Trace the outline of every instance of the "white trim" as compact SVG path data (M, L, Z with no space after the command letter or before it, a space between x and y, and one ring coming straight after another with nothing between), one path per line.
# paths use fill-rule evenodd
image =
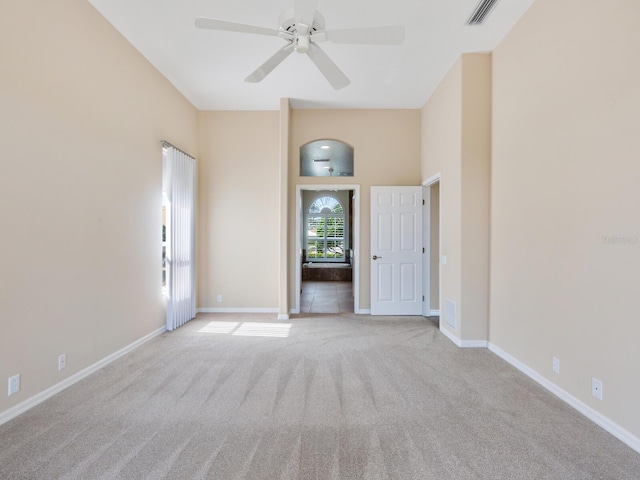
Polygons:
M127 354L156 337L167 331L165 325L139 339L125 347L113 353L84 369L76 373L56 384L16 405L0 414L0 425L5 423L39 404L97 371L121 357Z
M354 314L359 315L370 315L370 309L361 309L357 310L354 310ZM290 311L290 315L296 315L302 313L298 310L297 312L295 309L291 309Z
M360 282L360 250L359 245L361 240L360 223L360 185L354 184L315 185L311 184L299 185L296 186L296 207L295 222L296 226L295 243L295 306L291 309L299 314L301 307L300 303L301 277L301 270L298 263L300 261L302 249L302 218L304 214L302 210L302 191L316 191L327 190L332 191L341 190L353 190L354 194L353 203L353 227L349 234L353 244L352 275L352 281L354 296L354 312L358 314L360 302L359 284Z
M439 172L424 180L422 183L422 186L429 186L439 181L441 177L441 173Z
M640 439L622 427L584 403L552 382L547 379L500 348L490 342L488 345L489 350L522 372L592 421L605 430L639 453L640 453Z
M354 185L351 189L353 192L352 205L353 215L352 230L350 233L353 246L352 273L352 285L354 300L354 312L358 311L360 307L360 249L359 245L363 237L360 224L361 206L360 202L361 200L360 185Z
M449 330L441 325L440 328L440 332L442 333L448 338L455 344L459 347L462 347L462 341Z
M438 281L438 297L439 305L443 305L443 275L441 257L442 259L442 223L443 219L442 210L441 191L439 195L438 208L439 225L438 232L438 266L439 270ZM430 187L435 184L441 182L441 172L437 172L422 182L422 187ZM458 345L459 339L453 335L441 328L442 332ZM435 316L433 309L431 312L431 316ZM437 316L440 316L440 310L437 310ZM429 261L434 261L431 257Z
M461 347L464 348L487 348L488 346L488 341L484 340L465 340L461 341Z
M279 308L198 308L196 313L274 313L279 314Z
M423 235L422 246L423 250L422 263L422 271L423 283L422 288L423 292L422 313L423 316L428 316L431 309L431 186L423 186L423 205L422 209L423 221Z
M280 321L285 321L290 319L289 315L287 314L278 314L277 320Z
M462 340L456 336L448 329L441 326L439 331L444 334L448 338L457 346L461 348L487 348L489 344L486 340Z
M430 309L430 315L428 316L440 316L440 310L438 309L432 309L431 311Z

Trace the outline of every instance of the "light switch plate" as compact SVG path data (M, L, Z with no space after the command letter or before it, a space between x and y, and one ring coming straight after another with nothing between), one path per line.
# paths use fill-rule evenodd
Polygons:
M600 400L603 400L603 382L595 378L592 378L592 395L596 398Z
M13 376L8 379L8 395L10 396L17 393L20 389L20 375L18 374Z

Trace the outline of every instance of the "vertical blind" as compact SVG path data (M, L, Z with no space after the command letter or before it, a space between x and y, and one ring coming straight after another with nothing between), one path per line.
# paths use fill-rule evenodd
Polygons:
M163 190L166 194L167 203L166 208L166 258L167 280L167 330L174 330L194 318L196 314L195 293L195 159L187 154L168 144L163 144Z

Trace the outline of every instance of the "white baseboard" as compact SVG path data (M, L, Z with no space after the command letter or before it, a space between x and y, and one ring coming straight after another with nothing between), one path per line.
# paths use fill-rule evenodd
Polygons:
M448 338L455 344L459 347L464 348L487 348L489 344L488 341L482 340L461 340L450 331L442 326L440 328L440 332L444 334Z
M287 314L278 314L277 320L282 321L291 319L290 318L288 314Z
M431 309L430 312L429 316L440 316L440 310L438 309Z
M0 425L5 423L23 413L90 375L114 361L160 335L166 331L166 325L154 331L125 347L113 353L84 369L78 372L58 383L14 406L0 414Z
M484 340L465 340L461 341L461 347L464 348L487 348L488 346L488 341Z
M353 312L358 315L361 314L365 315L366 314L370 314L370 309L361 309ZM296 314L300 314L301 313L299 309L291 309L289 313L290 313L290 315Z
M370 309L359 309L358 311L354 310L354 314L359 315L367 315L371 313ZM299 309L291 309L289 313L290 313L290 315L296 314L300 314L301 313Z
M211 308L205 307L207 308L199 308L195 311L198 313L274 313L279 314L279 308Z
M639 453L640 453L640 439L619 425L590 407L575 397L541 375L531 368L521 362L493 344L489 343L488 349L522 372L559 398L605 430Z
M448 329L444 328L441 324L440 328L440 332L442 333L448 338L455 344L459 347L462 347L462 341L451 332Z

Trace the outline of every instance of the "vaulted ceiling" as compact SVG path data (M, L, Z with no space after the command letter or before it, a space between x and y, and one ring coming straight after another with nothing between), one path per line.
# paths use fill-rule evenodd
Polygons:
M279 108L279 98L290 98L294 108L421 108L460 54L492 51L534 0L498 0L483 25L465 26L480 0L318 0L317 10L324 16L327 30L396 25L405 26L405 41L398 46L362 45L323 43L321 47L352 82L344 88L335 90L306 55L294 52L259 83L246 83L244 79L287 43L284 39L273 36L199 29L194 26L195 18L204 17L277 29L280 13L294 6L295 0L90 0L92 5L188 99L200 110L266 110Z

